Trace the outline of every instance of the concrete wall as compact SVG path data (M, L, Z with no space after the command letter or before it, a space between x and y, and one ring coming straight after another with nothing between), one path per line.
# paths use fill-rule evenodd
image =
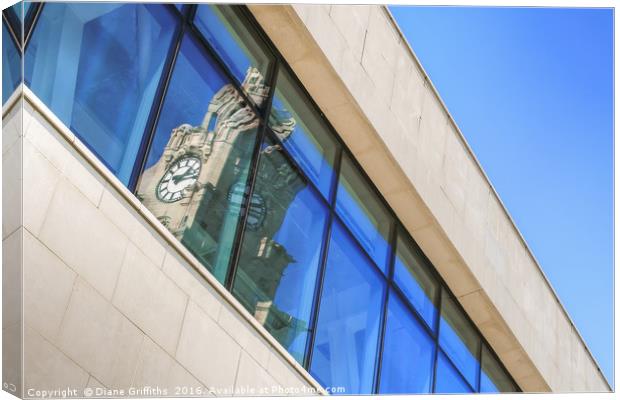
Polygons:
M3 117L3 263L5 304L17 304L23 300L23 316L17 307L3 319L5 365L23 365L24 397L41 397L42 390L73 389L81 396L85 388L107 388L104 393L114 395L225 395L251 388L255 394L308 394L324 391L216 280L202 270L200 265L94 156L29 90L25 89L22 136L20 127L21 113L19 105ZM20 386L19 368L5 368L4 380ZM23 327L23 355L19 350L19 338ZM19 172L23 150L23 178ZM23 179L23 197L18 183ZM18 284L23 271L23 288Z
M578 333L426 75L385 7L380 6L296 5L250 5L250 9L322 110L450 287L523 390L528 391L609 391L609 387Z

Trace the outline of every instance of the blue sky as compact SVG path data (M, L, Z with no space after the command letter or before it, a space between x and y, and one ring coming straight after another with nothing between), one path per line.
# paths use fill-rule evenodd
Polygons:
M414 7L392 6L391 11L552 284L609 381L613 381L613 12L609 9L436 7Z

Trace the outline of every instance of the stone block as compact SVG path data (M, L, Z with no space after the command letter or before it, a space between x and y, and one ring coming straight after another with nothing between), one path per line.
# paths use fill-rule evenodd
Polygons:
M303 378L301 374L297 371L277 353L271 352L267 367L267 371L281 386L290 391L299 390L310 387L309 383Z
M468 170L474 168L473 160L468 156L464 146L458 134L450 122L448 125L448 132L446 138L446 147L443 162L443 181L442 186L445 192L456 211L458 215L463 216L465 204L465 198Z
M136 325L169 353L174 354L178 341L183 318L187 304L188 298L168 277L131 243L129 243L113 298L113 304Z
M2 245L2 328L4 329L13 326L21 326L22 322L23 296L22 287L23 279L23 229L19 228L3 240ZM5 351L8 348L4 347Z
M344 38L354 57L359 62L361 61L366 31L372 7L365 5L332 5L330 11L330 16L338 30Z
M214 320L218 319L223 300L220 294L208 283L204 277L172 250L170 250L166 255L163 266L163 273L167 275L176 285L188 295L191 300Z
M140 217L134 220L134 229L129 238L158 268L161 268L166 252L166 243L159 233L157 233L143 217Z
M23 171L22 146L23 141L20 140L15 142L7 152L3 154L2 161L2 233L3 239L15 231L23 223L22 216L22 203L23 199L22 195Z
M77 390L76 394L81 397L83 388L85 388L89 378L89 374L60 350L32 329L26 325L24 332L24 394L28 397L42 398L42 395L36 391L46 391ZM50 397L62 397L61 392Z
M98 206L102 195L105 182L102 178L87 161L73 151L72 152L72 156L68 157L65 167L63 171L67 179L81 192L85 195L88 200L96 206Z
M54 194L39 236L39 239L70 267L80 275L108 299L111 299L128 241L127 237L120 232L87 198L65 179L61 179Z
M23 102L18 100L9 113L2 118L2 152L3 156L23 135L23 131L22 118L23 114L22 109Z
M241 396L261 396L278 395L279 384L268 374L263 365L259 364L245 352L242 352L239 364L239 367L235 381L235 392Z
M223 389L233 387L241 350L239 344L214 321L192 302L190 301L186 312L178 348L176 354L176 359L191 373L210 388Z
M88 284L78 277L61 328L59 339L59 348L109 389L128 389L137 364L139 350L144 337L143 333L93 288Z
M2 329L2 344L3 348L2 357L2 379L4 384L6 384L5 390L14 395L20 397L22 396L23 358L23 344L22 325L18 324L14 324Z
M139 359L131 386L137 389L152 388L157 390L156 395L161 396L170 396L179 397L183 395L199 395L208 392L204 385L190 374L167 353L147 336L142 344Z
M218 319L218 323L225 331L229 333L242 348L257 361L262 365L267 365L270 352L276 351L266 341L246 319L235 309L231 305L223 304Z
M94 391L96 391L96 389L105 389L105 386L102 384L95 378L91 375L86 385L86 388L89 388L93 390Z
M308 42L310 36L302 20L307 14L307 10L311 5L296 4L289 8L278 5L254 4L247 4L254 16L282 54L286 54L286 58L289 64L294 62L308 55L309 51L308 47L300 44Z
M129 237L132 236L135 230L136 220L142 218L131 205L120 196L116 191L116 190L108 185L104 190L98 207L103 214L124 234Z
M70 145L64 137L49 122L40 112L33 110L30 116L30 122L28 126L24 131L24 137L28 139L39 152L43 154L59 171L64 171L67 163L71 154L69 150ZM72 134L69 140L71 141L76 137Z
M324 55L334 69L341 63L341 57L344 50L348 45L337 26L331 18L329 12L332 5L313 5L308 8L305 20L304 20L306 27L312 36Z
M385 12L381 7L375 7L370 11L368 27L366 31L362 59L362 64L377 87L378 96L384 103L388 103L391 97L393 88L396 70L396 55L399 44L399 36Z
M423 99L425 92L425 85L426 77L415 61L413 56L409 51L408 45L404 42L400 42L396 50L396 59L395 82L394 88L390 102L390 107L399 118L404 122L404 126L407 126L418 120L422 113Z
M23 312L25 323L31 326L45 337L52 341L56 339L58 334L63 317L68 304L77 274L68 267L54 254L27 231L24 231L24 244L23 291L24 305Z
M60 171L55 167L33 146L29 140L23 140L23 146L24 167L23 174L23 222L25 227L35 235L39 234L41 227L43 223L56 186L61 176Z

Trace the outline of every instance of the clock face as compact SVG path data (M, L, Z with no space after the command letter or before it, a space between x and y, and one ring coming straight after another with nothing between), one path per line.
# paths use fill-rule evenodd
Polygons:
M157 186L156 191L157 198L161 201L169 203L175 202L183 198L182 192L197 181L201 167L201 162L199 158L192 156L178 158L169 168L164 175Z

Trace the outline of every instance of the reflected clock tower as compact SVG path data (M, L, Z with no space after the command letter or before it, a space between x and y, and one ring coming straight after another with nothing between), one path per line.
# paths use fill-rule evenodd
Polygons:
M222 87L213 97L201 124L197 126L182 124L173 130L159 160L143 172L137 193L142 202L174 236L178 238L222 283L225 279L241 207L247 195L246 188L248 164L254 147L260 120L231 83ZM235 282L235 295L261 324L265 325L284 346L294 339L291 335L302 322L280 310L272 303L285 268L295 268L294 261L283 246L272 240L283 221L287 207L304 185L295 171L271 151L280 149L278 145L266 146L261 153L261 167L257 176L256 189L249 203L243 242L243 252L250 255L250 264L239 269ZM263 103L269 91L259 71L251 66L248 70L242 86L251 99L259 105ZM270 128L284 141L294 130L296 123L291 116L270 122Z

